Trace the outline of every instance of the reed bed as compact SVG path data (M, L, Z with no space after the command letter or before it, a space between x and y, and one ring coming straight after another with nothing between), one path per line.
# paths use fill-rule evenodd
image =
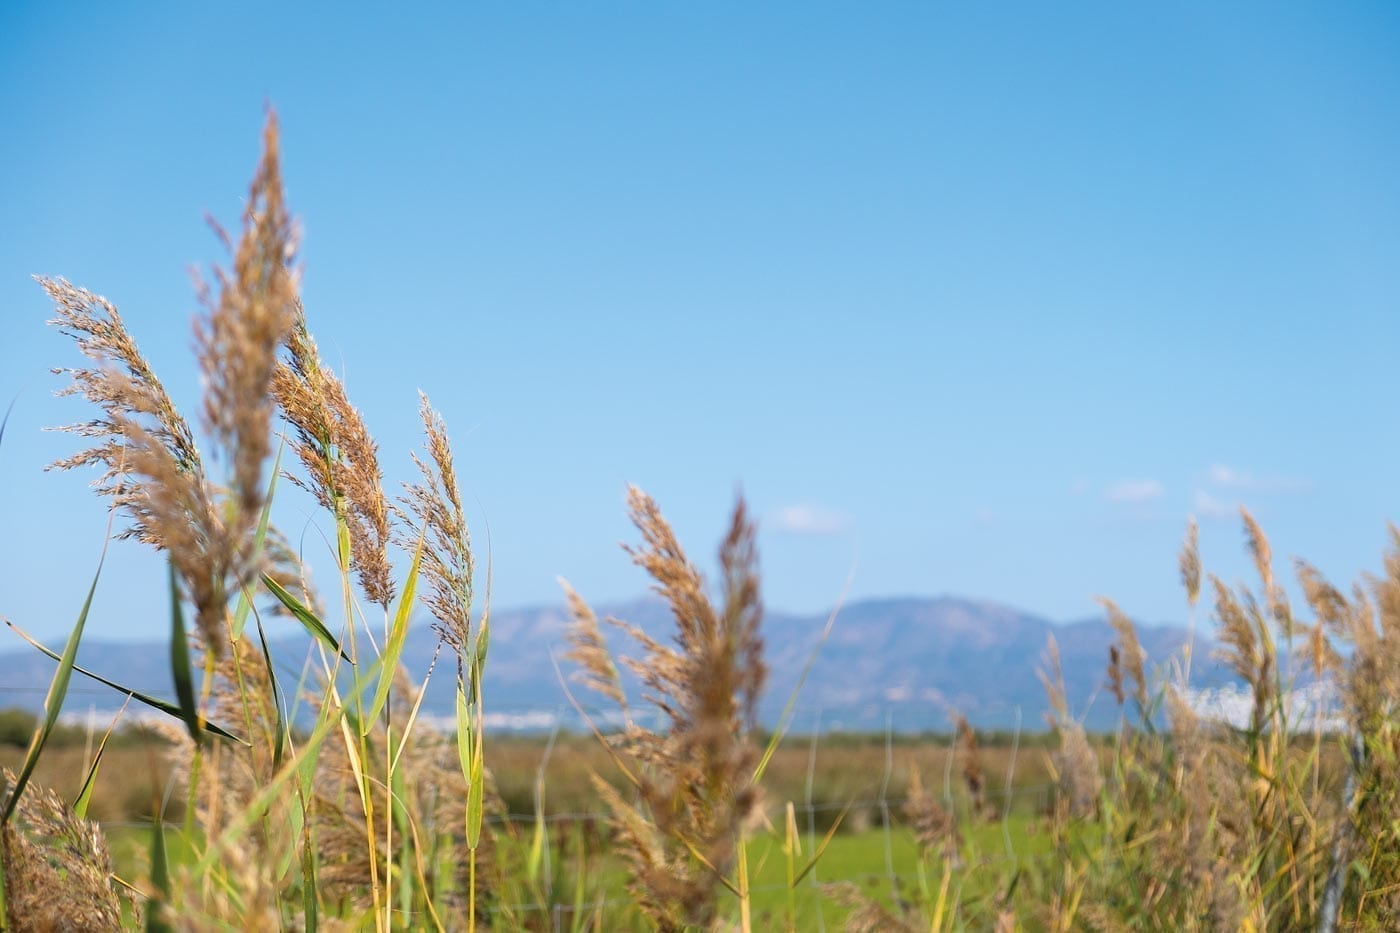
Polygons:
M121 763L109 730L83 749L48 747L72 676L113 676L75 666L96 579L75 622L29 745L5 776L0 826L0 915L7 929L477 929L797 929L811 920L797 892L852 930L1400 928L1400 739L1393 706L1400 693L1400 532L1380 576L1341 591L1304 562L1295 566L1307 612L1295 612L1276 576L1267 537L1248 513L1241 516L1258 586L1235 589L1202 572L1191 527L1179 566L1192 615L1204 594L1219 628L1225 660L1249 692L1248 723L1235 727L1206 719L1188 703L1191 657L1147 659L1126 612L1103 602L1118 638L1106 650L1105 684L1122 709L1121 727L1107 744L1088 736L1067 705L1052 641L1044 672L1057 748L986 748L963 721L944 747L877 745L827 761L821 747L759 730L754 710L767 678L754 525L740 500L719 551L719 580L705 580L650 497L633 488L627 502L640 542L627 550L672 609L670 636L598 617L572 589L568 690L587 690L616 708L625 726L532 750L485 735L482 673L489 661L490 600L478 600L478 574L447 426L425 395L417 482L386 491L379 447L337 374L322 362L300 297L296 226L283 197L276 120L270 117L239 232L222 234L229 260L202 284L194 344L205 388L193 423L162 386L113 302L61 279L39 279L85 363L60 371L96 415L66 428L83 447L53 467L92 470L118 536L158 550L169 563L172 702L107 683L165 717L142 770ZM443 734L417 722L426 679L412 680L399 661L416 609L430 613L440 640L438 662L420 678L450 677L456 688L455 730ZM270 518L281 495L306 495L323 513L337 573L323 597ZM96 818L115 805L111 789L149 796L152 819L142 870L117 869ZM262 624L269 612L291 616L313 636L313 650L295 683L273 667ZM822 867L842 826L879 841L867 885L828 875ZM1287 698L1310 679L1334 683L1342 700L1333 721L1302 718ZM551 821L585 785L607 824ZM1036 813L1013 813L1011 789L1041 779L1055 788ZM896 831L914 853L910 871L896 869ZM618 656L604 629L617 629L635 648ZM628 697L620 669L640 678L641 696ZM815 800L842 802L819 827Z

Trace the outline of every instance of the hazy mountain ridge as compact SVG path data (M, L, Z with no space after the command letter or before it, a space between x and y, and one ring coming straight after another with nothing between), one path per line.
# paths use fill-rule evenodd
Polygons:
M1103 688L1108 647L1116 636L1105 620L1093 619L1061 624L999 604L951 597L859 600L842 608L799 696L793 728L882 729L888 721L898 730L944 729L954 708L982 727L1043 729L1046 700L1039 676L1049 635L1057 639L1069 702L1090 728L1110 728L1119 711ZM494 611L485 685L487 709L538 724L557 713L567 722L576 720L556 673L555 661L565 653L566 610L560 606ZM827 614L802 615L772 612L765 616L763 633L772 674L760 712L765 723L776 723L826 625ZM171 696L166 644L88 640L81 647L79 663L134 689ZM55 664L28 646L18 643L0 655L0 704L40 707ZM599 608L599 615L620 617L667 641L671 625L667 605L653 598ZM285 684L292 684L308 647L306 639L281 623L269 640ZM432 662L438 640L426 615L416 620L405 647L404 663L419 678ZM1184 627L1143 625L1138 633L1151 665L1164 663L1185 641ZM447 716L453 711L453 657L441 656L429 685L424 712ZM88 679L76 676L66 709L72 713L119 706L120 695ZM1212 687L1228 679L1209 659L1209 644L1198 637L1193 685ZM610 641L621 654L638 653L619 632L609 631ZM598 699L571 682L569 687L584 706L594 708ZM640 699L636 683L630 682L629 698ZM572 667L559 661L566 679Z

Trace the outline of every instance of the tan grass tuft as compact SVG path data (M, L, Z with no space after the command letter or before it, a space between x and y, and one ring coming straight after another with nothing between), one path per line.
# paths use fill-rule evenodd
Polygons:
M1104 609L1111 625L1118 636L1118 652L1111 654L1110 681L1111 687L1117 678L1118 682L1114 690L1115 696L1120 696L1122 692L1121 680L1122 670L1126 672L1133 685L1133 695L1138 705L1139 712L1145 714L1148 708L1148 696L1147 681L1144 665L1146 654L1139 641L1134 624L1113 600L1099 596L1097 600Z
M1245 526L1247 547L1253 560L1260 579L1265 605L1269 616L1279 622L1287 639L1292 637L1292 620L1285 594L1281 586L1275 582L1272 566L1272 552L1266 535L1250 513L1241 506L1240 513Z
M1209 579L1215 594L1216 613L1219 624L1219 640L1222 646L1216 653L1250 686L1253 696L1252 728L1255 733L1261 732L1277 697L1277 684L1275 678L1275 657L1267 624L1252 597L1246 592L1238 599L1216 576L1210 575Z
M121 905L112 882L112 864L104 835L97 824L78 818L55 792L31 785L27 793L21 798L12 820L3 827L3 859L5 878L5 905L10 929L16 933L60 930L71 931L108 931L120 927ZM13 787L16 776L7 769L3 773L6 787Z
M1305 598L1316 617L1315 623L1299 625L1304 638L1299 648L1304 659L1318 678L1327 672L1340 672L1343 667L1342 657L1334 647L1333 638L1350 638L1351 607L1344 596L1322 576L1318 570L1304 561L1295 561L1296 575Z
M955 730L954 752L962 759L962 773L964 784L969 794L970 808L974 814L980 814L985 811L987 804L985 797L985 776L981 761L976 732L961 714L954 716Z
M311 816L318 860L318 882L325 901L341 910L350 908L367 913L373 906L374 876L384 880L391 873L390 856L381 848L373 854L378 863L372 866L367 836L384 839L390 818L412 829L419 853L460 853L437 868L446 874L427 879L439 907L447 912L440 918L452 929L466 929L467 897L467 863L462 842L463 803L467 797L467 785L460 766L454 736L425 728L408 729L407 717L419 695L402 671L395 675L389 727L381 718L368 734L368 747L379 752L360 759L360 767L367 770L372 818L367 817L361 788L345 742L326 742L315 761L314 803ZM483 801L488 819L500 819L505 811L488 769ZM399 758L395 771L397 784L391 805L389 787L391 780L382 752L390 741ZM477 859L486 866L495 859L493 834L484 832ZM487 895L478 891L478 908ZM485 879L478 877L478 885L485 887Z
M1117 644L1111 644L1109 648L1109 662L1107 668L1107 685L1117 704L1121 707L1126 699L1123 682L1123 675L1122 652Z
M654 923L664 930L710 926L717 917L719 889L735 864L739 840L760 814L760 792L753 778L759 755L753 740L757 700L766 678L759 628L761 617L753 527L740 500L719 554L724 587L719 605L710 602L701 575L687 557L652 499L634 487L628 491L629 510L645 544L626 550L655 580L655 589L669 603L676 626L676 648L666 647L634 626L615 622L638 641L645 652L641 659L623 658L644 684L647 698L669 721L665 732L654 732L630 722L615 746L635 766L629 768L640 803L632 807L615 794L609 796L621 847L633 868L631 889ZM615 697L616 680L603 664L596 619L580 599L570 599L575 621L571 639L575 654L606 695Z
M925 856L936 854L944 858L952 859L957 857L960 841L956 818L953 814L925 791L917 765L910 768L907 795L903 810L916 842Z
M200 459L191 430L136 344L116 306L102 296L75 286L62 278L35 277L55 305L55 317L48 323L74 340L81 352L99 365L94 368L58 368L52 372L69 376L73 383L55 393L59 396L81 395L102 410L105 417L54 429L100 441L95 446L55 462L48 468L64 470L96 465L105 469L93 485L103 498L116 497L118 506L127 504L125 496L136 492L129 488L122 463L126 425L139 422L158 445L169 451L181 471L199 471ZM154 543L136 515L137 522L123 534Z
M822 885L822 891L825 896L851 909L845 924L846 933L914 933L919 929L903 917L897 915L867 894L853 882L838 882Z

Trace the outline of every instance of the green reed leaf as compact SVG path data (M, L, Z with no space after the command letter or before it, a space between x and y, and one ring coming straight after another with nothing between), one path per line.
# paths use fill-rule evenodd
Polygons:
M22 766L0 818L0 826L9 822L38 762L39 756L57 722L71 679L78 649L105 560L109 538L104 536L104 545L97 569L78 617L64 650L46 696L44 717L32 737Z
M381 667L375 680L376 688L372 703L361 724L366 736L386 704L393 679L406 639L425 540L420 536L381 660Z
M99 768L107 743L114 731L130 700L129 696L119 711L113 718L96 750L92 761L87 771L84 782L73 804L73 810L76 816L81 819L86 819L91 796L95 783Z
M129 688L75 664L71 671L85 676L117 691L132 699L177 719L183 718L179 707L169 702ZM7 619L6 624L20 637L42 653L54 660L62 661L60 656ZM201 725L205 731L245 745L249 743L216 724L206 721Z
M176 571L172 561L169 565L169 576L172 622L170 652L171 671L181 717L192 739L198 744L203 741L203 736L196 701L189 652L189 648Z
M353 663L352 659L343 651L338 642L314 612L265 572L262 576L262 582L284 607L313 635L348 662Z

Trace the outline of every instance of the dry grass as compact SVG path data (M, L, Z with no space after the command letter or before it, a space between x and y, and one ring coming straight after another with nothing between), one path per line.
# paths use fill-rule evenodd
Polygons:
M18 931L102 931L117 928L121 918L121 905L105 840L97 825L75 816L66 801L53 791L32 786L21 801L14 817L3 828L0 849L4 858L6 907L11 929ZM15 786L15 774L6 770L3 774L6 788Z
M1110 685L1121 683L1124 669L1133 683L1138 716L1126 718L1108 774L1087 794L1069 796L1056 818L1057 853L1065 869L1059 881L1047 885L1047 924L1060 930L1082 923L1191 929L1336 927L1391 928L1399 917L1393 899L1399 837L1380 813L1400 801L1395 732L1388 715L1400 666L1394 634L1400 627L1400 550L1387 557L1387 575L1345 597L1304 563L1298 576L1315 621L1299 620L1273 573L1271 547L1260 526L1244 512L1245 541L1259 580L1259 592L1231 588L1209 575L1223 658L1247 687L1251 701L1248 722L1241 729L1205 720L1185 702L1178 683L1153 684L1154 702L1145 702L1131 660L1139 651L1132 623L1111 603L1106 605L1120 639L1111 658ZM1295 651L1314 675L1330 676L1341 685L1349 741L1294 713L1288 701L1295 686ZM1062 776L1082 770L1079 729L1060 715ZM1180 564L1189 602L1194 604L1202 578L1193 527L1189 531ZM1159 735L1150 713L1164 702L1170 729ZM1085 847L1086 834L1103 842ZM1048 678L1053 703L1057 681Z
M652 499L635 488L629 491L629 511L645 545L627 552L654 579L656 591L669 603L676 626L676 649L663 644L633 625L614 622L644 648L642 658L622 658L645 686L644 700L662 712L669 723L665 732L654 732L632 721L615 665L599 639L596 616L570 592L575 621L571 634L572 658L582 665L587 681L620 704L629 721L621 735L600 739L613 754L638 802L632 803L607 782L595 776L594 785L613 813L614 833L632 868L632 890L642 908L661 930L713 926L718 916L718 895L741 856L741 842L760 814L761 796L755 773L760 753L755 740L757 702L767 675L759 632L761 615L753 529L742 501L736 506L719 557L723 583L717 602L710 602L702 576L688 558Z

